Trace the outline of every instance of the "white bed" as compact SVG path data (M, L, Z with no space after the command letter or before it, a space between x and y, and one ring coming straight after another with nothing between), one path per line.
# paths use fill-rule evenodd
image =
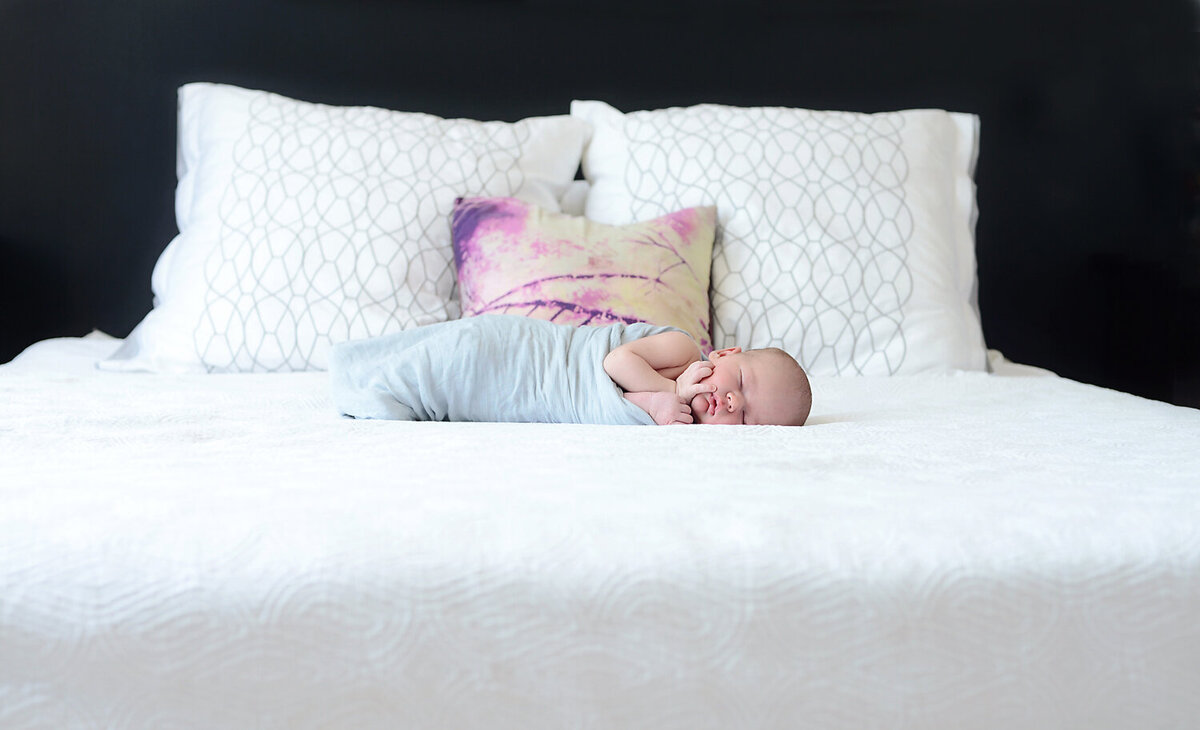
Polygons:
M998 374L814 379L815 403L809 427L628 427L355 421L336 417L323 374L158 375L98 372L92 365L120 342L98 335L38 343L0 373L0 728L242 727L633 728L1190 728L1200 709L1200 412L1085 385L993 357Z
M332 107L214 83L180 89L178 235L162 252L151 280L155 306L123 342L100 334L35 344L0 373L0 728L31 728L881 728L1194 728L1200 703L1200 412L1092 387L989 357L975 304L974 179L980 124L973 114L917 109L876 114L705 105L624 113L600 101L575 101L569 114L492 123L358 107ZM457 318L466 278L481 291L521 292L521 314L554 318L569 311L696 328L715 347L782 347L810 372L816 401L805 428L373 422L338 418L323 371L331 344ZM707 206L716 225L672 225L670 239L646 238L639 222ZM572 227L605 225L604 244L530 225L560 212ZM458 218L455 199L466 194L491 201ZM527 214L483 220L515 197ZM688 301L678 324L653 310ZM547 295L543 282L575 282Z

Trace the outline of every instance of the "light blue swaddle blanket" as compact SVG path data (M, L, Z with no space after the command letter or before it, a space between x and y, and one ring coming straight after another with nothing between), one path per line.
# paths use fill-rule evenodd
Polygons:
M484 315L421 327L413 330L334 345L329 362L333 400L340 413L357 418L404 420L585 423L602 424L654 424L652 417L627 399L603 369L603 358L619 345L676 328L641 323L578 327L511 315Z

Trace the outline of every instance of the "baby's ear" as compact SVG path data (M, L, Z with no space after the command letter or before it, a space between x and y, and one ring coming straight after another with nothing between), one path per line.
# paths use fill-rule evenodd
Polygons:
M740 347L733 347L729 348L725 348L720 350L715 350L709 354L709 360L714 362L720 358L729 355L739 353L742 351Z

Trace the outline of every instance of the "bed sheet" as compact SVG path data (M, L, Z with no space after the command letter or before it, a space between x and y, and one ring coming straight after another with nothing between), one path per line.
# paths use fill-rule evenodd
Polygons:
M324 374L161 376L96 372L85 365L118 341L98 336L42 344L0 370L0 727L791 728L1188 728L1200 712L1200 413L1054 377L944 376L814 380L814 407L809 427L633 427L355 421L335 416Z

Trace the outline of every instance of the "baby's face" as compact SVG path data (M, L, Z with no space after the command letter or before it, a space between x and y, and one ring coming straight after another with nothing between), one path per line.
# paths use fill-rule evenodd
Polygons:
M705 424L776 424L786 422L786 415L777 396L788 387L787 372L772 358L755 357L736 348L713 351L710 359L713 363L713 374L699 382L716 384L716 392L695 396L690 404L695 422Z

